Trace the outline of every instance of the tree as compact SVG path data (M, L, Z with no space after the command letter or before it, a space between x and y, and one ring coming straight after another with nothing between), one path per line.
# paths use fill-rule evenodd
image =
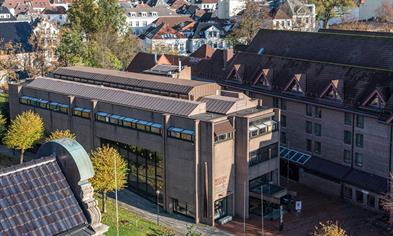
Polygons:
M60 63L65 66L76 65L83 65L111 69L125 69L130 61L138 50L137 41L131 30L127 30L125 11L120 6L117 0L76 0L71 7L69 11L69 22L62 31L62 37L59 49L57 51Z
M387 213L389 217L389 224L393 225L393 173L390 174L389 185L390 188L389 188L387 193L383 196L382 201L382 206L383 208Z
M339 226L337 222L336 223L330 222L332 221L328 221L325 223L320 223L318 227L315 227L315 231L310 235L315 236L347 236L347 235L346 231Z
M34 33L30 36L29 40L29 44L31 45L33 53L32 53L30 58L30 62L25 69L29 73L29 77L34 79L38 76L44 76L55 69L57 66L57 59L54 55L59 44L58 38L52 35L54 34L48 34L45 28L41 28L37 27L34 31Z
M58 58L59 63L61 66L82 65L84 60L87 55L87 48L84 42L83 43L83 38L80 32L79 25L71 28L65 28L61 29L60 35L61 39L60 44L56 51Z
M19 115L12 121L10 126L3 140L3 141L7 147L15 149L20 150L20 163L22 164L24 160L24 151L30 148L38 141L42 138L44 131L44 124L42 118L37 114L30 110Z
M380 20L384 22L389 22L393 23L393 4L392 2L388 0L384 0L384 1L378 9L377 7L376 14L379 19Z
M102 210L105 214L106 210L106 198L107 192L113 191L117 188L118 190L123 188L126 184L127 163L118 152L117 150L107 145L105 146L99 147L92 151L90 156L95 170L95 175L92 179L92 183L94 187L97 191L102 193L102 200L103 208ZM116 163L116 174L117 185L116 187L115 174L115 161Z
M1 138L4 134L6 130L7 118L3 116L4 115L0 113L0 136Z
M76 140L76 135L74 134L69 130L55 130L57 131L53 131L45 141L47 142L63 138L67 138L72 140Z
M245 8L240 16L240 18L232 33L229 35L228 40L233 44L244 43L249 44L257 33L261 28L265 28L264 25L269 15L269 9L260 5L260 3L252 0L250 0L245 3Z
M317 18L323 22L323 28L328 28L328 21L333 18L343 14L349 9L350 9L355 6L354 0L310 0L310 2L315 4L316 6Z
M24 50L21 44L19 43L13 43L9 42L4 45L2 52L1 50L0 53L0 70L5 70L7 76L9 80L15 81L18 79L17 76L16 71L23 69L28 65L29 59L30 58L23 56L24 57L19 56L18 58L18 54L24 55L26 54L21 54ZM3 40L1 38L0 40L0 45Z

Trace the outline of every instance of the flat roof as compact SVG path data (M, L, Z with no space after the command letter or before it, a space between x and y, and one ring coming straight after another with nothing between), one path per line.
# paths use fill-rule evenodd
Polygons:
M183 116L190 116L206 112L206 105L205 103L156 95L107 87L98 85L94 85L71 81L66 81L52 78L40 77L28 83L23 87L67 95L72 95L78 97L101 101L120 105L147 110Z
M54 71L52 75L59 76L68 76L76 78L80 78L109 83L114 84L119 84L142 88L178 93L187 94L196 87L213 85L215 83L192 80L177 79L165 76L160 76L156 75L139 73L118 71L105 69L87 67L77 66L72 67L61 67Z

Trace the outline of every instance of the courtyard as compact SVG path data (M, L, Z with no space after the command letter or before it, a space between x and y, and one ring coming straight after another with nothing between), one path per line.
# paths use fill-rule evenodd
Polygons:
M284 228L281 232L278 230L279 220L270 220L265 218L264 222L265 236L272 235L295 236L302 236L309 235L320 222L333 221L337 221L341 227L347 231L348 235L361 236L380 236L391 235L380 227L383 223L380 219L380 215L347 203L340 199L329 197L324 194L315 191L300 184L292 182L288 184L288 190L297 192L297 199L302 201L302 209L300 213L292 211L284 215ZM261 235L261 220L260 216L250 215L250 218L246 220L246 235ZM224 225L216 226L219 228L235 235L243 235L243 218L234 218L234 220Z

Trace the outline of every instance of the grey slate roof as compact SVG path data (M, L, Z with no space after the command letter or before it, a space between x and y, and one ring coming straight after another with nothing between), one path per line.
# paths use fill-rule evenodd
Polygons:
M27 88L37 89L60 94L69 95L116 104L131 107L164 113L168 113L183 116L188 116L206 112L205 104L203 103L187 100L155 95L139 92L130 91L82 83L70 81L66 81L50 78L38 78L24 86Z
M247 51L256 53L262 48L264 48L264 53L270 55L280 56L326 62L376 68L389 70L393 70L393 37L389 37L370 35L365 35L341 32L340 33L332 32L318 32L318 33L287 31L283 31L262 29L258 33L248 47Z
M144 74L129 72L125 72L110 70L94 68L84 67L64 67L56 70L53 74L55 78L59 78L59 76L67 76L87 79L95 81L105 82L115 84L119 84L142 88L185 94L187 94L195 87L207 85L212 83L191 80L187 80L175 79L167 77Z
M206 102L207 106L207 108L206 106L207 111L220 114L227 114L230 109L235 105L238 100L239 99L231 98L225 100L221 98L219 99L218 99L214 96L208 96L201 99L202 102Z
M86 218L60 168L57 163L55 158L51 157L47 157L20 165L0 170L0 235L5 236L36 235L53 235L77 228L80 228L87 224Z
M27 22L20 22L14 21L16 22L4 22L0 23L0 39L2 39L0 43L0 49L7 43L20 43L24 51L29 52L32 50L31 46L29 43L29 37L31 36L32 32L32 25Z

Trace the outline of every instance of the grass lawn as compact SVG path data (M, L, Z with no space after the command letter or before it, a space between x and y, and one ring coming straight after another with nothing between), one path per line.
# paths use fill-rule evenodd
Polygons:
M144 219L124 208L119 205L119 235L123 236L164 236L175 235L173 231L169 229L162 226L157 226L155 222L151 222ZM112 201L108 200L107 203L107 213L103 214L102 222L110 227L106 235L109 236L116 236L116 214L115 205ZM100 209L101 209L102 201L100 196L96 195L96 199L98 200Z

